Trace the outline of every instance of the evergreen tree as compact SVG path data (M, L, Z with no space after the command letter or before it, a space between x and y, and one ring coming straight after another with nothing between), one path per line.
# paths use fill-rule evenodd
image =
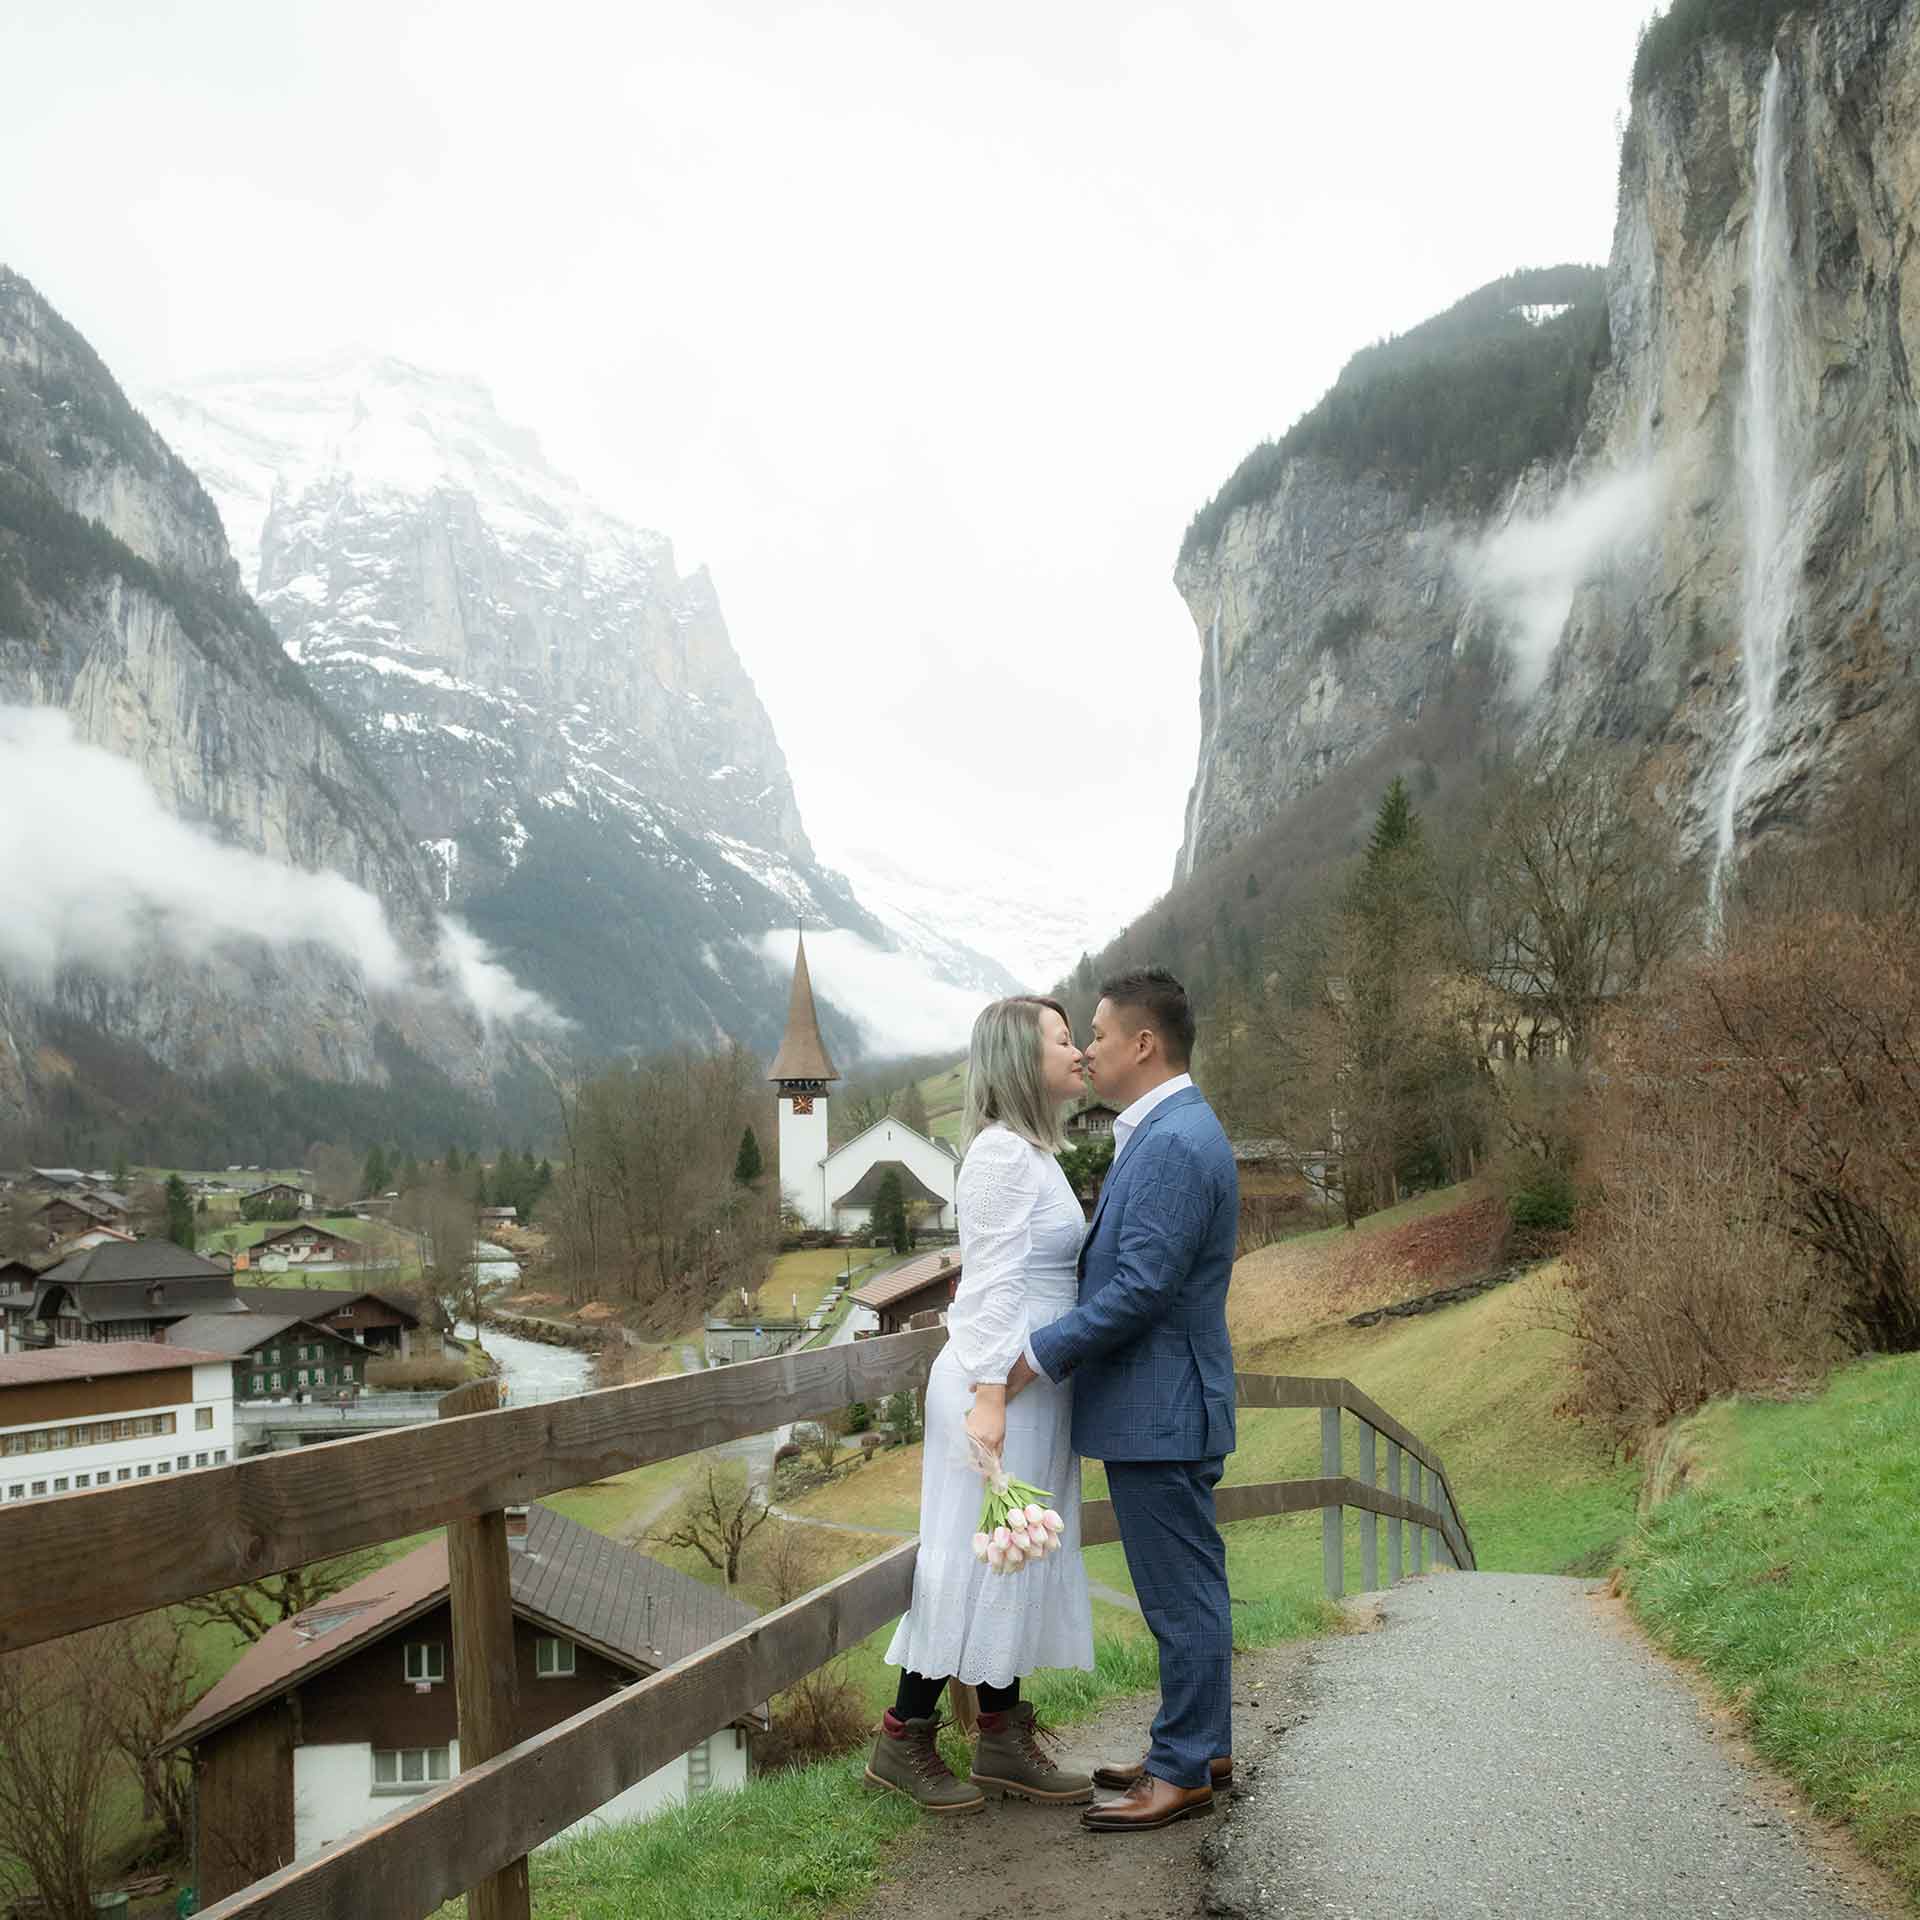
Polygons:
M169 1175L165 1185L167 1239L186 1250L194 1249L196 1236L192 1200L185 1183L177 1172Z
M1396 774L1383 797L1369 841L1366 859L1366 876L1371 879L1382 875L1395 855L1417 856L1423 847L1422 823L1414 810L1403 778Z
M493 1204L489 1197L489 1187L486 1169L476 1161L474 1165L474 1180L472 1192L473 1204L480 1209Z
M903 1253L909 1251L911 1245L901 1184L897 1173L889 1170L882 1178L872 1211L871 1230L874 1238L890 1245L895 1252Z
M744 1129L739 1146L734 1169L734 1180L741 1186L750 1187L760 1178L764 1170L762 1156L753 1127L749 1125Z
M116 1152L112 1170L113 1190L122 1194L126 1193L129 1180L129 1166L125 1151Z
M458 1146L450 1144L446 1151L444 1163L448 1174L457 1174L463 1170L464 1164Z
M376 1143L368 1152L363 1168L361 1182L363 1194L370 1197L376 1197L388 1191L390 1171L386 1154L382 1146Z

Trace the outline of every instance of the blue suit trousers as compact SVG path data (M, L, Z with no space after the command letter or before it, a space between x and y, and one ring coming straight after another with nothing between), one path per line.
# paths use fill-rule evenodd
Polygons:
M1232 1630L1224 1545L1215 1518L1214 1489L1225 1469L1223 1457L1197 1461L1108 1461L1106 1469L1116 1520L1136 1594L1159 1649L1162 1706L1152 1728L1146 1771L1174 1785L1191 1788L1209 1784L1211 1760L1231 1754L1231 1674Z

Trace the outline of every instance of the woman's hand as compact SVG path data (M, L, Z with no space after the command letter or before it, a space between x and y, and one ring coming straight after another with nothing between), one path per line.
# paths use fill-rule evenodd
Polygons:
M979 1384L974 1390L974 1402L965 1419L965 1431L978 1443L996 1456L1002 1452L1006 1428L1006 1389L1003 1384Z

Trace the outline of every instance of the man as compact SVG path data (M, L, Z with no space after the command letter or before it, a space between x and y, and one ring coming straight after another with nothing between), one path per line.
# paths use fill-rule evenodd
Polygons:
M1214 1114L1188 1074L1196 1027L1185 990L1166 969L1150 966L1104 982L1085 1058L1093 1090L1116 1107L1115 1156L1081 1254L1078 1306L1035 1332L1008 1380L1011 1393L1037 1374L1074 1381L1073 1439L1080 1454L1104 1460L1121 1538L1138 1599L1159 1648L1162 1697L1144 1764L1102 1768L1095 1781L1125 1789L1119 1798L1086 1809L1082 1823L1098 1831L1142 1831L1212 1810L1214 1786L1231 1779L1230 1702L1232 1636L1224 1548L1215 1518L1213 1491L1235 1442L1235 1380L1224 1306L1239 1232L1237 1175L1232 1151Z

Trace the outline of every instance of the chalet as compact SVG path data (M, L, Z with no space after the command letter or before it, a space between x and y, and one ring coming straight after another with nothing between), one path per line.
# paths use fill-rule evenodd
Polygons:
M124 1241L116 1238L69 1255L37 1277L34 1302L22 1325L22 1343L29 1346L156 1339L171 1325L193 1314L241 1313L245 1307L236 1295L228 1268L163 1240Z
M925 1254L851 1291L850 1300L873 1311L879 1319L879 1333L888 1334L904 1331L918 1316L944 1317L962 1273L959 1253L950 1250Z
M517 1224L517 1208L513 1206L489 1206L478 1209L478 1222L483 1227L511 1226Z
M254 1217L263 1217L275 1210L283 1210L289 1214L312 1208L314 1196L311 1191L287 1182L272 1182L241 1192L240 1199L242 1210L255 1209Z
M81 1170L72 1168L52 1168L30 1167L26 1171L29 1190L51 1193L80 1188L88 1183L89 1176Z
M30 1319L39 1277L39 1270L25 1261L14 1259L0 1259L0 1355L26 1349L25 1331Z
M379 1357L411 1357L413 1335L421 1329L420 1317L409 1305L379 1293L339 1289L242 1286L235 1289L242 1303L254 1313L295 1315L325 1330L342 1335L372 1349Z
M440 1537L268 1631L165 1738L159 1751L191 1750L195 1777L195 1852L203 1907L291 1861L305 1858L396 1810L396 1802L446 1781L460 1772L446 1542ZM747 1624L754 1615L731 1597L537 1505L509 1533L518 1701L516 1740L524 1740ZM758 1712L731 1723L606 1803L569 1832L618 1823L746 1779L752 1738L767 1724Z
M1095 1101L1084 1104L1066 1119L1063 1130L1069 1142L1078 1143L1112 1137L1115 1122L1119 1116L1118 1110L1107 1104Z
M233 1370L232 1398L237 1402L275 1398L296 1392L357 1392L366 1385L366 1367L376 1354L357 1340L288 1312L274 1313L251 1311L238 1315L192 1316L168 1330L167 1342L232 1356Z
M310 1222L302 1222L275 1229L244 1251L247 1267L273 1270L271 1263L278 1261L283 1266L340 1266L367 1264L370 1250L367 1244Z
M82 1187L56 1194L29 1216L31 1226L43 1234L49 1243L57 1243L93 1228L102 1227L124 1230L129 1222L130 1204L126 1196L110 1190Z
M177 1345L125 1342L100 1346L60 1347L0 1357L0 1500L10 1503L227 1464L233 1449L231 1373L223 1356Z

